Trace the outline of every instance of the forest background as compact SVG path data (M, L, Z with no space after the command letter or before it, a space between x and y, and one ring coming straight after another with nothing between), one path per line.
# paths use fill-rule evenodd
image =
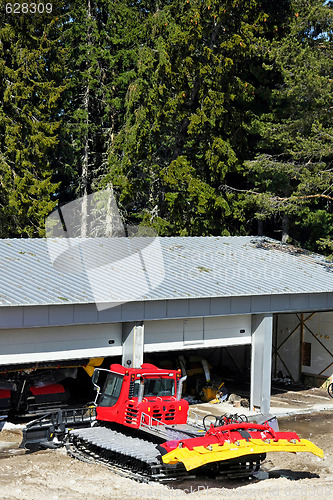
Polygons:
M0 5L0 237L42 237L45 233L45 218L57 207L79 197L107 187L113 190L124 223L150 225L162 236L193 236L262 234L315 251L333 255L333 65L332 48L333 2L320 0L132 0L53 0L51 13L9 13L4 0Z

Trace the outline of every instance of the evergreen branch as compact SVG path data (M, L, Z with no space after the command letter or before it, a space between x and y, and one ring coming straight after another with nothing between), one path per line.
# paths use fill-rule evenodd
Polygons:
M305 195L293 195L288 197L270 196L270 200L274 201L284 202L289 201L296 201L301 199L320 198L324 198L333 201L333 197L320 192L319 194ZM249 194L253 194L259 196L263 196L269 193L264 193L251 190L232 188L234 187L223 185L219 188L225 192L232 191Z

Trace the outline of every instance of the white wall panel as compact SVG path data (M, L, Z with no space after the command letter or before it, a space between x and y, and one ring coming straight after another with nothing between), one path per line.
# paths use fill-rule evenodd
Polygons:
M173 320L145 321L145 344L144 348L145 352L153 352L206 347L212 347L251 344L251 315L237 315L233 316L226 316L203 318L193 318Z
M330 351L333 355L333 312L321 312L315 314L312 318L306 321L305 325L308 325L310 329L316 337L321 343L321 344L316 340L306 327L304 329L304 342L311 342L311 366L303 366L303 372L310 374L319 374L328 366L330 367L321 374L324 376L331 376L333 373L333 365L329 366L333 361L332 355L327 351Z
M211 342L206 345L213 345L213 341L218 341L217 345L236 345L251 344L251 315L236 315L234 316L210 317L204 319L204 337L206 342Z
M0 365L44 361L86 358L101 356L108 356L121 355L122 351L122 338L121 323L117 324L108 324L52 327L0 330ZM108 343L113 340L113 344Z
M284 377L291 375L293 379L298 382L300 373L300 327L297 328L299 321L296 314L282 314L278 316L277 331L277 338L278 356L274 355L275 360L273 365L276 376L280 371Z
M187 345L196 344L200 345L204 343L204 318L188 318L183 321L184 335L184 344Z
M333 372L333 365L329 366L333 360L331 353L333 353L333 312L318 312L313 315L311 319L304 322L304 342L311 344L311 362L310 366L302 366L302 372L307 374L327 376L331 376ZM300 345L301 331L299 326L296 330L286 342L282 343L300 322L296 314L280 314L278 318L277 342L278 346L283 344L278 351L284 363L284 365L278 356L276 362L276 372L281 371L283 375L287 375L286 365L295 381L299 381ZM308 317L310 313L304 313L304 320ZM314 335L314 337L307 328L307 325ZM319 343L316 338L321 342Z
M183 339L183 320L160 320L156 321L146 321L144 324L145 327L144 332L144 352L154 352L180 349L184 346Z

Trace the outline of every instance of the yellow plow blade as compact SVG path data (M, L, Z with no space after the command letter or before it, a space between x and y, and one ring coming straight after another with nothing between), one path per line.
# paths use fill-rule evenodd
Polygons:
M324 458L323 451L318 447L309 441L304 439L294 442L282 439L276 442L272 441L269 442L258 439L251 439L248 441L242 440L234 443L214 444L208 447L201 446L195 447L191 450L186 448L177 448L162 456L162 459L165 464L175 464L179 462L183 463L187 471L195 469L208 463L223 461L240 457L253 455L272 452L309 452L319 457Z

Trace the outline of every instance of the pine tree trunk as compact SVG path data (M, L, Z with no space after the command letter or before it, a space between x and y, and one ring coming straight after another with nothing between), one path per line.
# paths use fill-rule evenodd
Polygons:
M257 224L257 232L258 236L262 236L263 234L263 221L262 219L258 219Z
M117 226L119 226L119 215L116 211L114 205L114 200L113 187L110 182L107 188L108 194L106 210L105 229L105 236L108 237L117 236Z
M282 242L286 244L289 237L289 217L288 215L284 213L283 215L282 226Z
M85 90L83 102L84 109L86 113L86 132L84 144L84 151L82 169L82 176L81 180L82 192L81 221L81 237L86 237L88 230L88 184L89 162L89 100L90 96L89 79ZM91 5L90 0L88 0L87 7L88 26L87 30L88 46L91 45L90 23L91 13ZM90 63L88 59L88 66L89 64L88 73L90 69Z
M87 85L84 97L84 108L87 114L86 121L86 127L87 127L85 139L84 150L83 162L82 167L82 191L83 199L82 197L81 218L81 237L87 237L87 229L88 207L88 184L89 146L89 136L88 132L89 120L89 85Z

